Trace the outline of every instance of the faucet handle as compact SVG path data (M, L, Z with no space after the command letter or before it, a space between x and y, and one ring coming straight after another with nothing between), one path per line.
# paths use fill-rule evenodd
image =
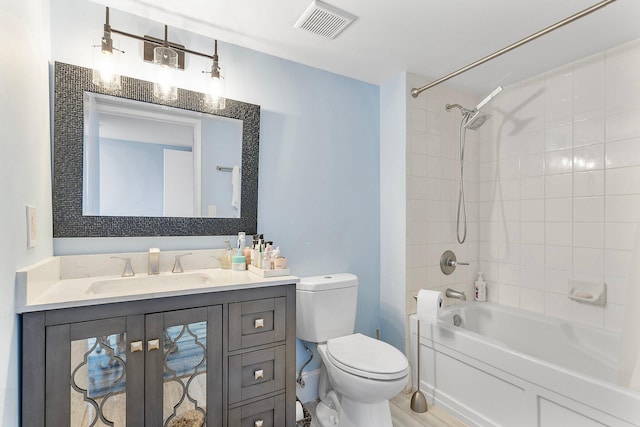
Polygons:
M110 258L115 259L120 259L125 261L125 265L122 274L121 272L121 277L130 277L135 276L134 270L133 270L131 262L131 257L125 257L113 256Z
M455 269L458 265L469 265L469 263L461 262L458 261L454 252L450 250L448 250L443 253L441 257L440 262L441 271L446 275L452 274Z
M184 270L181 263L181 259L182 257L187 255L191 255L193 253L183 253L185 254L180 254L175 256L175 260L174 265L172 271L172 273L182 273L185 271Z

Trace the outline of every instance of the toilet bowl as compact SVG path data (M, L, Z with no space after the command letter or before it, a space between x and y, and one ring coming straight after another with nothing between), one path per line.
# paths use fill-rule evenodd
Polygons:
M405 386L409 375L409 364L404 354L389 344L354 332L358 277L351 274L340 274L301 278L296 290L297 300L297 337L303 340L318 343L317 349L324 364L319 387L319 395L322 401L318 405L317 415L321 426L360 427L392 427L389 399L398 394Z
M342 427L370 426L375 427L390 427L392 423L388 401L402 390L407 381L409 372L407 359L401 352L386 343L358 334L337 338L318 345L318 351L324 363L331 385L341 398L341 404L337 412L338 425Z

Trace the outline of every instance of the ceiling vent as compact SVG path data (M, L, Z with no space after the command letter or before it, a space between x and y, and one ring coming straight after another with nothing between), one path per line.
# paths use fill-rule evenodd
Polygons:
M295 28L299 28L332 40L336 37L358 17L318 0L314 0L294 25Z

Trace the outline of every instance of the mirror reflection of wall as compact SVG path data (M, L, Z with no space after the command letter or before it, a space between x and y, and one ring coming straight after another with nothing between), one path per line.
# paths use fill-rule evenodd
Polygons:
M242 121L228 118L85 92L84 97L84 142L83 215L166 217L203 217L240 218L239 187L233 187L233 166L241 165L242 145Z
M202 180L201 191L201 208L200 217L212 217L229 218L240 217L240 208L241 204L240 179L242 172L240 168L241 162L242 128L243 124L240 120L223 117L216 117L216 119L203 121L202 135L215 135L215 138L209 138L203 139L201 147L201 176ZM233 186L233 166L238 166L238 175L235 187ZM234 197L234 188L236 192L235 204L233 203Z

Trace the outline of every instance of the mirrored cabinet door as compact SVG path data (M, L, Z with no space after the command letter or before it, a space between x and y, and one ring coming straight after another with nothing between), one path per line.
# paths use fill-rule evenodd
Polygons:
M145 419L148 425L168 427L188 425L213 427L222 425L222 306L198 308L146 315L146 360L145 369L147 402L161 402L147 405Z
M118 427L143 425L144 412L135 404L143 399L143 390L140 386L145 379L141 374L144 361L143 353L140 345L143 331L143 318L134 316L129 318L125 317L55 326L47 328L47 353L56 356L47 360L47 401L47 425L83 427L98 426L109 426Z
M51 326L46 327L46 426L95 427L137 427L146 426L163 427L194 426L218 427L223 425L222 366L222 305L143 315L136 315Z

